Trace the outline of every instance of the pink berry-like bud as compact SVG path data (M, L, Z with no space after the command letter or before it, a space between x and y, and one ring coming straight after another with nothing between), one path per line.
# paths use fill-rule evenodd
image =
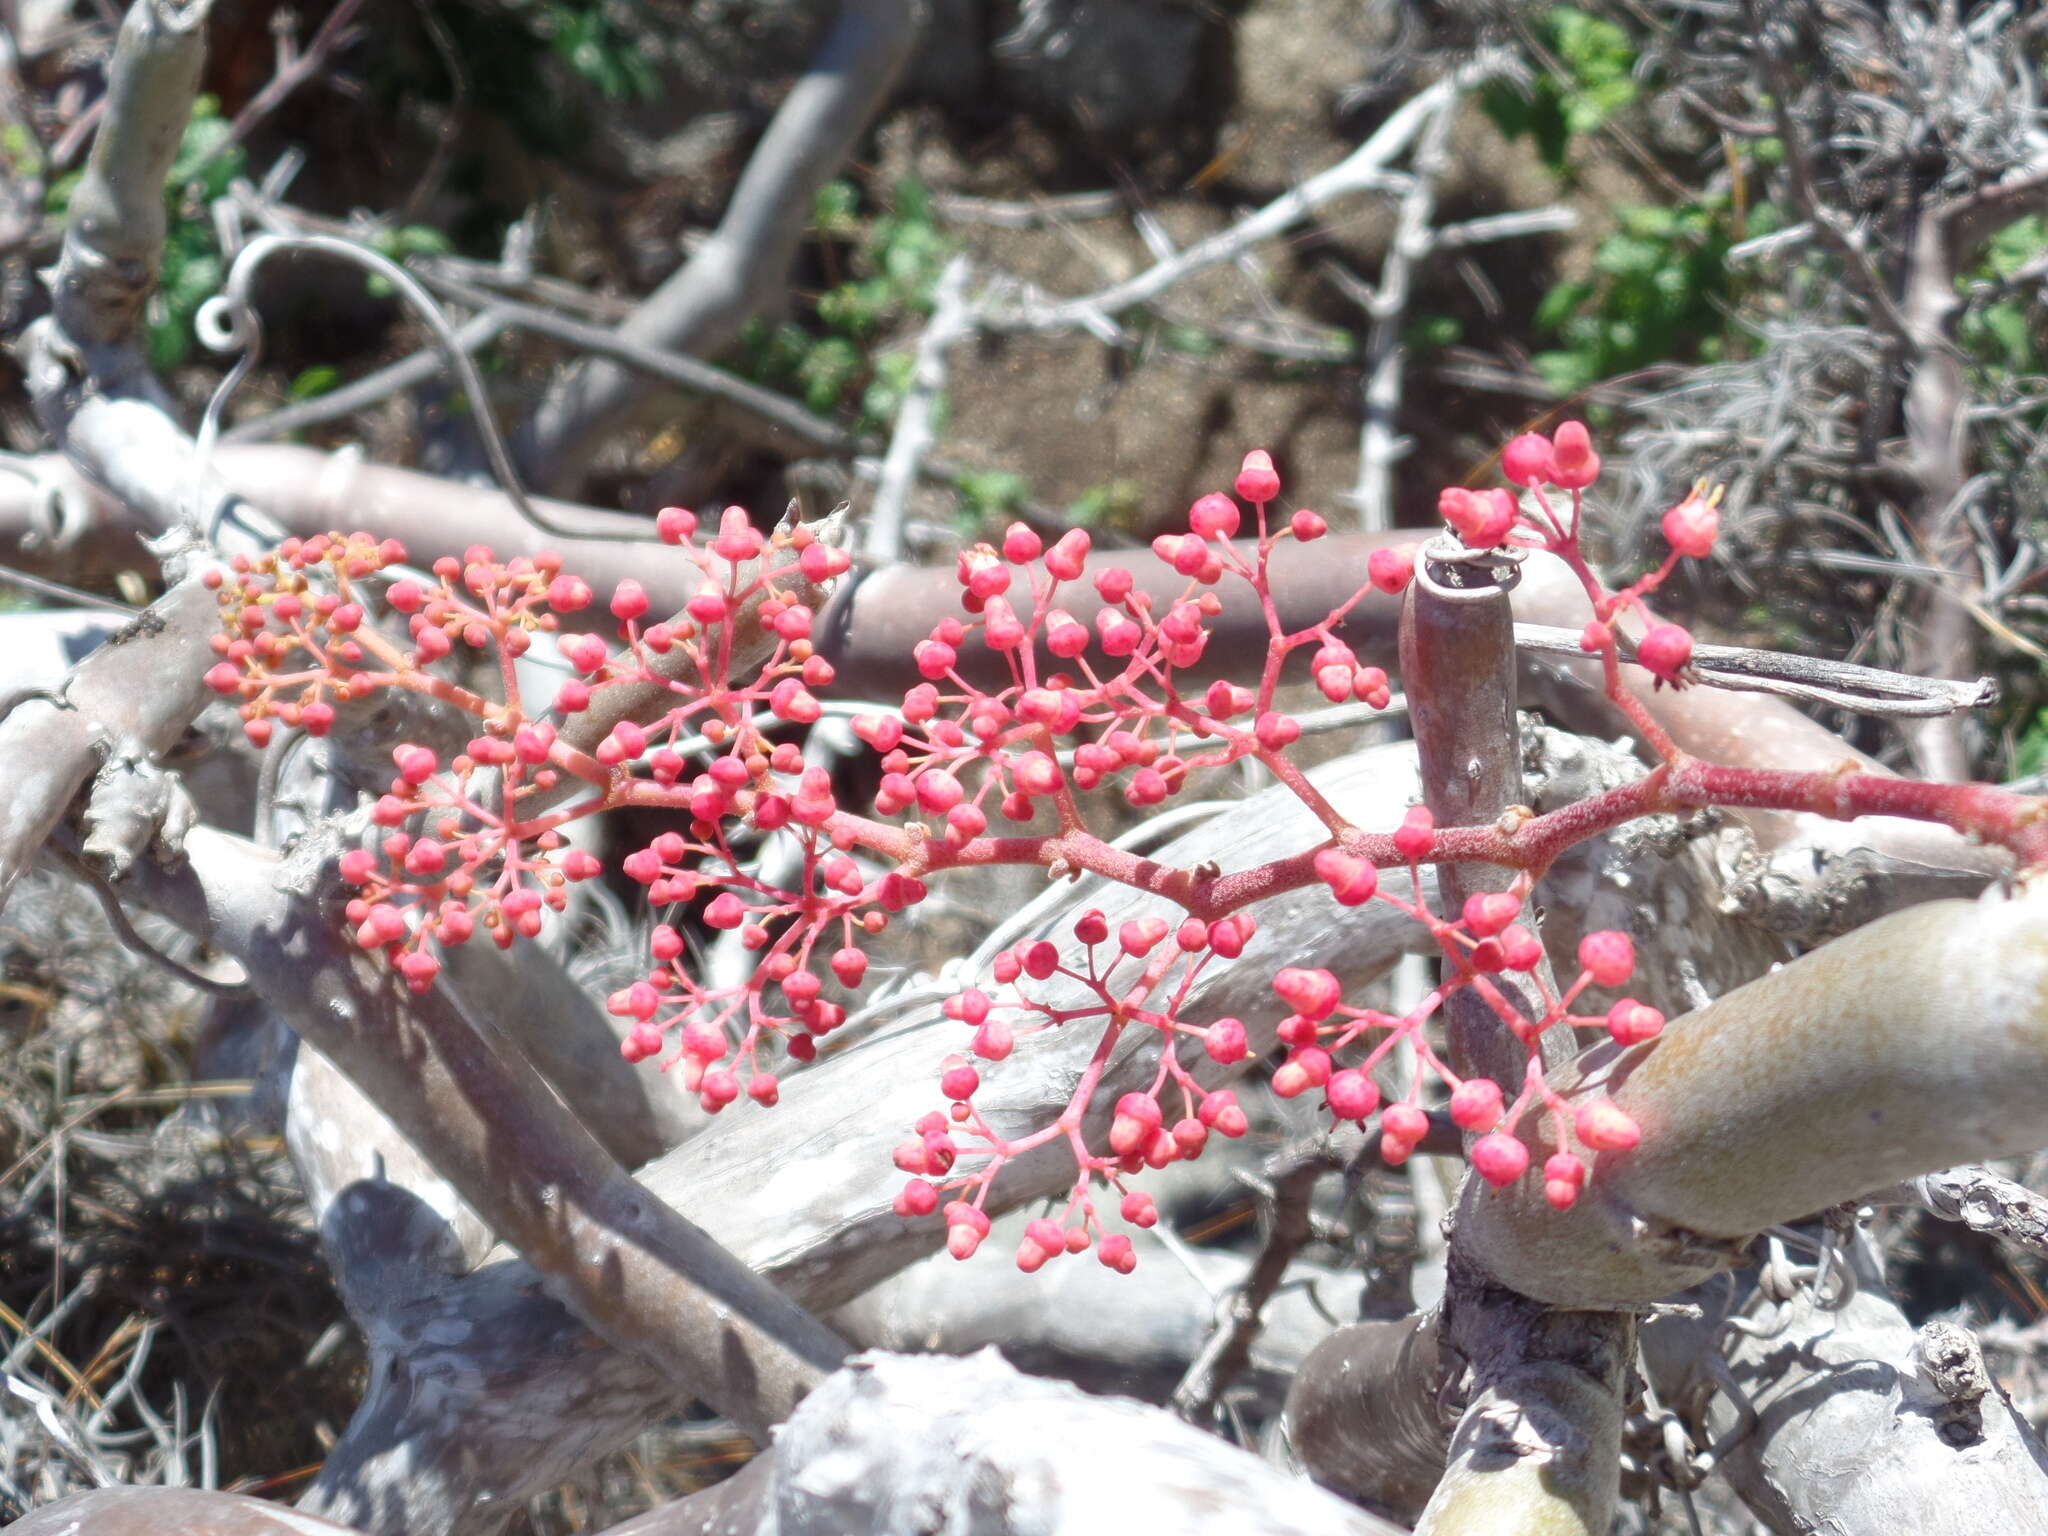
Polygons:
M610 606L612 614L622 621L634 620L645 614L650 603L639 581L627 578L620 581L615 590Z
M1509 892L1479 892L1469 897L1464 904L1462 915L1465 926L1475 937L1490 938L1503 932L1520 912L1521 900Z
M1369 556L1367 566L1369 579L1376 589L1391 595L1401 593L1412 581L1414 573L1414 552L1410 546L1375 549Z
M1237 495L1254 504L1264 504L1274 499L1280 492L1280 481L1268 452L1254 449L1245 455L1234 485Z
M1513 1182L1527 1170L1530 1160L1527 1148L1520 1140L1504 1133L1496 1132L1482 1137L1472 1146L1470 1157L1471 1165L1491 1184L1498 1188Z
M1327 1084L1331 1075L1332 1063L1329 1054L1319 1047L1310 1046L1296 1049L1274 1073L1271 1084L1274 1095L1284 1098L1296 1097L1309 1089Z
M1533 971L1543 960L1544 952L1541 942L1527 928L1517 924L1505 929L1498 938L1504 970Z
M1627 935L1616 931L1596 931L1583 936L1578 951L1580 963L1590 975L1594 984L1605 989L1625 985L1633 973L1635 958L1632 942Z
M917 1217L929 1215L938 1208L938 1193L935 1187L923 1179L911 1179L898 1194L894 1202L894 1208L899 1215L906 1217Z
M1149 1228L1156 1224L1158 1216L1154 1200L1149 1194L1134 1191L1125 1195L1120 1206L1120 1217L1129 1224L1143 1228Z
M435 753L426 747L414 745L405 745L394 750L393 757L401 778L408 784L421 785L437 771L437 759Z
M1428 857L1435 848L1434 818L1426 806L1416 805L1408 810L1401 825L1393 834L1394 845L1402 857L1412 862Z
M1003 557L1011 563L1022 565L1038 558L1043 549L1042 540L1028 525L1014 521L1005 532L1002 548Z
M711 927L727 930L739 928L746 918L746 908L739 898L731 892L722 892L709 903L704 912L704 921Z
M1231 1090L1220 1090L1205 1095L1198 1109L1200 1122L1218 1134L1231 1138L1243 1137L1249 1127L1247 1118Z
M1658 624L1649 629L1637 647L1637 662L1660 680L1678 686L1680 672L1690 663L1693 651L1693 641L1688 631L1676 624Z
M1640 1129L1629 1116L1610 1100L1597 1099L1579 1108L1575 1117L1575 1126L1579 1140L1594 1151L1622 1151L1634 1147L1640 1141Z
M1086 560L1091 548L1091 538L1084 529L1070 529L1046 553L1044 561L1047 571L1060 581L1077 580L1084 573Z
M1305 508L1295 511L1290 520L1290 531L1299 542L1311 542L1324 536L1328 530L1327 521L1319 514L1311 510Z
M1562 423L1553 433L1551 483L1563 489L1582 489L1592 484L1598 477L1601 467L1600 455L1593 451L1588 431L1582 422L1574 420Z
M948 1100L964 1101L971 1098L980 1086L979 1075L973 1067L954 1057L956 1064L950 1067L941 1076L941 1091Z
M1209 1057L1220 1065L1230 1065L1243 1060L1248 1053L1248 1042L1246 1030L1240 1020L1226 1017L1217 1020L1204 1030L1204 1048Z
M1566 1210L1575 1202L1584 1183L1586 1170L1582 1161L1572 1154L1562 1152L1549 1157L1544 1164L1545 1198L1554 1209Z
M549 585L547 596L550 606L558 612L575 612L587 607L593 599L592 589L582 578L564 573L556 576Z
M1333 897L1341 906L1358 906L1371 899L1377 889L1377 870L1369 861L1335 848L1327 848L1317 854L1314 863L1315 874L1331 889Z
M1590 620L1580 634L1580 648L1589 653L1601 653L1613 643L1613 635L1609 626L1598 620Z
M1501 461L1503 476L1512 483L1526 487L1536 487L1550 478L1554 467L1553 444L1538 433L1524 433L1510 440L1503 449Z
M696 516L685 508L671 506L661 509L656 516L656 530L659 538L665 543L679 546L694 534L697 524Z
M1326 1088L1327 1103L1334 1117L1341 1120L1362 1120L1371 1115L1378 1106L1380 1096L1377 1086L1368 1074L1359 1069L1346 1069L1332 1074Z
M1273 985L1277 995L1298 1013L1309 1019L1319 1021L1329 1015L1341 1000L1342 990L1337 978L1328 970L1291 967L1285 967L1276 974Z
M1616 1002L1607 1015L1607 1025L1611 1037L1621 1046L1632 1046L1657 1037L1661 1032L1666 1021L1660 1010L1631 998L1625 997Z
M1703 559L1710 555L1718 535L1720 520L1718 510L1698 487L1685 498L1665 513L1662 520L1662 531L1671 548L1683 557Z
M1410 1150L1426 1136L1429 1126L1428 1115L1413 1103L1402 1102L1389 1105L1382 1116L1381 1123L1384 1135L1404 1144Z
M1453 1093L1450 1102L1450 1110L1454 1123L1463 1130L1478 1132L1491 1130L1499 1121L1503 1108L1503 1093L1494 1081L1482 1077L1465 1080Z
M1189 514L1189 527L1198 540L1227 539L1236 535L1241 525L1241 512L1232 499L1219 493L1208 493L1192 504ZM1200 565L1200 552L1198 547L1196 565Z
M1103 1240L1098 1249L1098 1259L1105 1266L1121 1274L1128 1275L1136 1268L1137 1259L1129 1236L1120 1233L1110 1235Z
M1260 745L1269 750L1277 751L1289 745L1300 736L1301 726L1293 717L1273 711L1266 711L1258 716L1254 724L1254 735Z
M1147 954L1166 936L1169 926L1165 920L1156 916L1126 922L1119 926L1119 945L1126 954L1137 957Z

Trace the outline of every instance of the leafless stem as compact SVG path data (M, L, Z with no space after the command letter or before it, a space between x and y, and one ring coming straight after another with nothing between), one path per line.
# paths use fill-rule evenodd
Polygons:
M841 1341L617 1167L517 1050L493 1048L494 1025L464 1016L442 989L408 997L387 970L351 946L321 890L329 883L326 839L308 836L289 866L234 838L201 829L190 837L183 870L138 865L138 891L151 905L240 959L257 991L306 1039L349 1074L501 1235L517 1245L558 1296L601 1336L649 1361L687 1392L704 1398L757 1436L764 1435L843 1354Z
M935 412L945 389L947 352L975 327L975 311L966 294L970 266L963 256L950 260L937 285L932 315L918 341L911 378L882 464L871 509L861 535L861 553L871 563L888 564L901 558L901 531L909 496L920 465L933 443Z
M741 176L720 226L683 268L660 286L619 330L624 341L699 356L718 352L756 314L782 294L791 260L807 226L818 190L839 168L894 83L911 50L922 12L918 0L842 0L839 15L811 68L788 95ZM623 420L638 395L630 374L613 364L591 364L577 371L539 410L522 439L521 461L537 483L561 487L576 481L597 443Z

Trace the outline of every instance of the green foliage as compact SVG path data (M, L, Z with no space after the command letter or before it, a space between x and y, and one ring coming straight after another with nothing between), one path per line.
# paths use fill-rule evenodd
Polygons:
M650 59L615 17L614 8L603 0L550 0L534 9L533 25L572 71L598 89L606 101L620 101L631 97L644 102L656 98L661 80Z
M846 278L817 297L814 326L790 321L774 327L756 320L742 335L739 368L766 386L798 395L812 411L829 415L853 406L862 432L881 429L894 415L907 388L913 361L909 354L876 354L876 346L911 320L930 314L936 283L952 249L932 218L928 193L921 183L907 178L896 185L890 208L864 222L857 188L844 181L830 182L818 195L812 228L820 238L853 245Z
M246 156L240 146L227 143L231 124L221 116L217 99L203 95L196 100L165 186L170 215L157 294L152 299L146 316L147 350L154 367L168 370L186 359L193 341L192 322L198 308L218 290L225 275L225 263L215 236L210 207L246 169Z
M1031 486L1028 477L1007 471L962 471L954 485L961 500L963 520L977 524L1001 522L1013 516L1030 496Z
M1600 242L1589 278L1556 284L1546 295L1533 319L1539 332L1556 336L1563 345L1536 356L1535 364L1555 390L1570 395L1593 383L1657 363L1721 358L1729 346L1729 315L1736 296L1725 259L1732 242L1730 210L1724 198L1679 206L1636 205L1618 210L1620 227ZM1776 226L1775 210L1763 204L1749 210L1747 233L1765 233Z
M1119 478L1088 488L1066 510L1069 525L1080 527L1110 526L1128 530L1137 526L1143 503L1143 487L1133 479Z
M2035 300L2023 290L1966 308L1958 327L1958 338L1968 355L1982 367L2004 372L2035 375L2048 369L2048 360L2034 318ZM1975 284L2011 278L2048 249L2048 218L2031 214L2007 226L1991 238L1977 267L1958 282L1965 294Z
M1595 131L1638 96L1633 74L1638 54L1627 33L1615 23L1566 5L1549 8L1534 24L1563 70L1541 74L1526 93L1511 83L1498 81L1482 90L1480 103L1504 135L1512 139L1529 136L1550 169L1564 174L1572 139Z
M2043 710L2035 715L2016 742L2010 776L2016 779L2028 777L2048 770L2048 710Z
M376 231L371 238L370 244L380 254L401 265L411 256L448 254L453 245L441 231L425 225L406 225ZM391 283L377 274L370 274L366 281L367 292L376 297L390 297L395 291Z

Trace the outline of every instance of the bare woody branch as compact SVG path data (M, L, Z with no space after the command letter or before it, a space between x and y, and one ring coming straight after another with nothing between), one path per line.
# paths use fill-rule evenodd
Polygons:
M842 0L839 14L811 68L789 93L739 179L724 217L709 240L619 328L622 340L697 357L715 353L736 337L748 320L779 299L820 188L834 175L889 92L911 52L923 12L919 0ZM630 373L608 362L577 369L538 411L520 442L522 467L532 483L560 488L575 484L598 443L626 418L642 393Z
M757 1436L764 1436L844 1354L841 1341L621 1171L518 1051L494 1048L490 1023L465 1017L442 990L411 996L346 938L325 888L326 840L309 836L286 866L241 841L202 828L188 839L183 869L138 868L135 880L143 899L241 960L254 986L303 1038L326 1053L378 1103L485 1219L532 1261L551 1290L604 1338L652 1363L684 1392L704 1398Z

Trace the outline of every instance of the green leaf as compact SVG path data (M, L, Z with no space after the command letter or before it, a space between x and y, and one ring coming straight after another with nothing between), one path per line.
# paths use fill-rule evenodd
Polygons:
M330 392L340 381L340 373L337 367L323 364L309 367L295 376L288 387L288 397L293 403L312 399Z

